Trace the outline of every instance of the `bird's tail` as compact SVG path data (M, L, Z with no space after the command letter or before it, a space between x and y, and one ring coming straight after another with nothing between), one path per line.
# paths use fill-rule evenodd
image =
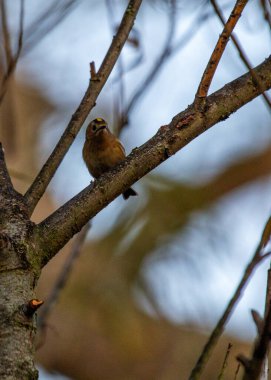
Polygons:
M136 191L135 191L131 188L130 188L127 190L122 194L124 199L127 200L130 196L134 196L138 195Z

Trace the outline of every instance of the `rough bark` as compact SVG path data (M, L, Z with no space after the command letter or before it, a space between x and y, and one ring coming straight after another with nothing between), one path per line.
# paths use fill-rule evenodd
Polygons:
M24 310L29 300L33 299L33 292L39 272L34 266L32 260L34 256L31 241L31 237L34 224L29 221L27 210L23 201L23 197L15 191L9 179L4 160L3 152L0 146L0 182L1 186L0 197L0 301L0 378L4 380L9 379L36 379L38 375L33 363L33 342L35 326L32 316L26 316Z

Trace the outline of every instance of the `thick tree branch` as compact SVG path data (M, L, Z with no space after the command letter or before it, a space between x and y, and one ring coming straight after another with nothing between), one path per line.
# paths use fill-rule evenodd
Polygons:
M55 173L61 162L91 110L95 105L96 100L108 78L116 62L132 28L138 11L140 7L142 0L130 0L123 17L117 33L113 40L109 49L95 78L90 80L90 83L86 92L79 106L73 115L65 131L45 164L26 193L25 196L25 200L28 206L30 216L31 215L36 205L44 193L50 181Z
M218 91L206 98L206 111L204 117L195 110L194 103L184 111L174 117L171 123L160 128L156 135L139 148L135 148L123 163L113 170L107 172L92 184L86 188L36 227L36 233L40 243L40 255L41 265L45 265L64 244L87 223L89 219L93 217L115 198L134 183L201 134L218 122L223 120L260 94L259 88L255 85L249 72L228 84ZM271 88L271 56L254 70L261 79L265 90Z

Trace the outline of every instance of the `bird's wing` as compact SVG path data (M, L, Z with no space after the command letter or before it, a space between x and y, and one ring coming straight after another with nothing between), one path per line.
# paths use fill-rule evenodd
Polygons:
M125 149L123 145L122 144L118 138L117 141L117 145L122 152L125 157L126 154Z

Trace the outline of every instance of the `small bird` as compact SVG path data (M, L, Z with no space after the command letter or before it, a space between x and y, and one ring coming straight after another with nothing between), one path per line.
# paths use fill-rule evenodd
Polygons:
M90 122L86 130L86 138L83 149L83 158L90 173L94 178L97 178L109 169L114 167L124 160L126 156L124 148L119 140L111 133L105 120L101 118L96 118ZM122 194L125 200L132 196L138 195L131 187Z

